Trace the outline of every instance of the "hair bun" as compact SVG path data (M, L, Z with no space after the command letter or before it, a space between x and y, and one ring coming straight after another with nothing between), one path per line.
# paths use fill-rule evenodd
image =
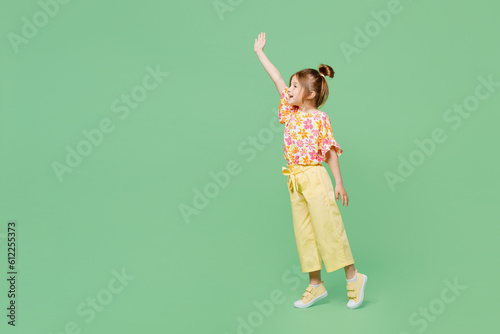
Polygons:
M319 73L323 75L326 79L326 76L333 78L334 76L334 71L330 66L325 64L321 64L319 67Z

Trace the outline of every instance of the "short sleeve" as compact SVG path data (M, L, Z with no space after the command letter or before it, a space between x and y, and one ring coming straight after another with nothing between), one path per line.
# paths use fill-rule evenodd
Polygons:
M281 97L279 107L279 122L282 124L286 123L290 119L291 109L292 109L289 104L288 102L289 98L288 93L288 87L285 87L281 93Z
M322 161L326 160L326 153L332 149L336 152L338 157L342 154L343 151L339 145L334 138L333 135L330 119L327 115L322 122L321 128L319 132L319 143L318 156L322 158Z

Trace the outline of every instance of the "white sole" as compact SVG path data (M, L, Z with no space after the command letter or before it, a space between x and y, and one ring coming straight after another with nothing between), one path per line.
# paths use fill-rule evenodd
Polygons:
M312 305L316 302L328 296L328 291L325 291L323 294L315 298L309 302L305 304L300 305L300 302L299 305L295 305L295 303L294 302L294 307L301 308L306 308Z
M364 276L364 280L361 291L361 296L359 301L353 306L346 306L350 309L354 309L360 306L362 303L364 299L364 293L367 280L367 276L365 274Z

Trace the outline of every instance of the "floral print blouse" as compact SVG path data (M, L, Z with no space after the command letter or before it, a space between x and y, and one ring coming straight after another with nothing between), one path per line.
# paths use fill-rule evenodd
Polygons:
M304 113L299 111L297 106L290 106L288 103L288 87L285 87L281 94L281 98L279 106L279 123L285 124L284 137L284 157L289 165L297 164L301 165L318 164L322 162L326 159L326 153L332 148L339 157L343 151L333 136L330 119L328 115L322 111Z

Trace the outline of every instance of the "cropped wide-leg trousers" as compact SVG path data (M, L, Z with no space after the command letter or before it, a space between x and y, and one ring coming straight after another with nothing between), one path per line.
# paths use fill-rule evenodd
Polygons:
M354 263L353 257L340 213L335 198L335 194L330 176L326 168L320 164L313 165L290 165L282 168L282 174L288 175L287 180L291 203L293 226L302 273L320 270L323 262L328 273Z

